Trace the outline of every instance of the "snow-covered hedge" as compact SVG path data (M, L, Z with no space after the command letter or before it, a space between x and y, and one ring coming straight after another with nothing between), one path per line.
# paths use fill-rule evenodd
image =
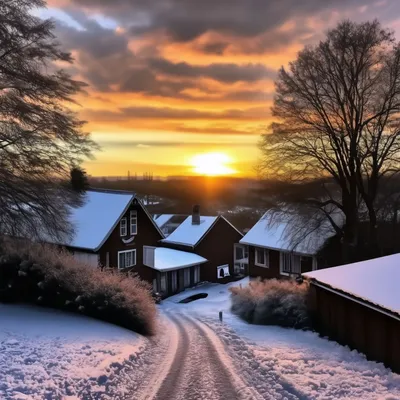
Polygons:
M246 321L253 324L268 325L275 325L302 329L309 327L310 321L307 309L307 303L308 286L305 282L300 284L290 281L279 281L275 279L262 281L260 280L250 281L248 286L240 287L233 287L230 289L232 302L232 312L236 314Z
M153 334L156 316L156 308L147 284L136 277L103 271L78 262L68 253L64 251L57 251L52 248L35 245L24 245L9 242L0 244L0 302L19 302L39 304L45 306L84 314L99 319L119 325L142 334Z

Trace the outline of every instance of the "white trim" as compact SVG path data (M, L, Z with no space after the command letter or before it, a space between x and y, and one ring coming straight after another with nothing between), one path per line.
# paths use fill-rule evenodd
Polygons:
M244 236L244 234L237 229L233 224L222 215L220 217L226 222L241 235L242 239Z
M282 252L281 250L279 260L279 267L280 275L286 276L290 276L290 273L288 272L284 272L283 269L283 260L284 256L288 256L287 255L291 256L291 254L286 252Z
M132 197L123 211L115 222L110 230L107 234L103 239L99 245L94 249L91 249L97 252L103 245L120 222L122 216L124 216L131 205L135 199L137 195L131 192L126 192L126 194L130 194ZM110 193L113 193L111 190Z
M128 228L127 223L127 219L128 218L124 217L120 219L120 227L119 231L120 233L120 237L122 237L127 236ZM123 227L123 223L124 221L124 225Z
M136 265L137 257L137 253L136 249L132 249L128 250L120 251L118 253L118 269L123 269L132 267ZM128 266L122 267L120 267L120 254L124 254L122 253L130 253L134 254L134 263Z
M230 276L229 265L230 264L225 264L223 265L217 266L217 279L222 279ZM224 275L222 278L220 275L220 271L222 270L224 271Z
M137 235L138 231L138 221L137 210L130 210L129 217L129 224L130 234L133 235ZM135 228L135 232L134 233L132 228L134 225ZM132 222L133 219L136 222L133 224Z
M122 236L122 241L124 244L128 244L133 242L135 238L135 236L133 236L127 239L124 239Z
M390 313L380 309L379 308L365 302L356 298L352 297L333 289L329 287L323 285L311 279L310 283L316 286L333 293L362 305L390 317L399 321L400 321L400 316L396 316ZM308 279L310 278L305 278Z
M141 201L141 200L135 197L136 202L137 202L136 204L140 205L140 206L152 223L160 234L161 238L160 240L163 240L165 237L164 233L161 230L158 226L155 221L151 215L148 211L146 207Z
M257 266L265 268L269 268L269 260L270 262L269 255L269 249L268 249L261 247L255 247L254 264ZM258 263L257 258L257 251L260 251L258 250L263 250L264 252L264 259L265 263L264 264L260 263Z

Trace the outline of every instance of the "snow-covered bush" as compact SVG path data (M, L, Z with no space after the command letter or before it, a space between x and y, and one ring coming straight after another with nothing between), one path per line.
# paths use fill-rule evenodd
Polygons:
M262 281L260 280L251 281L246 287L231 287L232 312L236 314L246 321L253 324L268 325L275 325L303 329L309 327L310 321L308 314L306 301L308 292L308 286L305 282L300 284L290 281L281 281L274 279Z
M153 334L157 311L147 283L141 281L138 277L122 275L117 272L103 271L78 262L67 252L44 246L34 245L25 245L14 242L0 243L0 302L25 302L39 304L44 306L82 313L89 316L119 325L142 334Z

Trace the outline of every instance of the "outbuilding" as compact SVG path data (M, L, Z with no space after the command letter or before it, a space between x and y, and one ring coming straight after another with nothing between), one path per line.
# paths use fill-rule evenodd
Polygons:
M304 278L310 282L310 309L314 317L317 329L322 334L363 353L370 359L382 362L396 372L400 372L400 293L399 289L400 273L400 254L396 254L362 262L314 271L303 274Z

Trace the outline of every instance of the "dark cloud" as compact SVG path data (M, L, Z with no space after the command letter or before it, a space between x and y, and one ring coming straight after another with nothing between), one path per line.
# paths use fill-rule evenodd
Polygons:
M218 64L212 64L205 66L199 66L191 65L185 62L173 63L164 59L153 59L148 62L151 68L158 72L172 76L179 77L205 77L226 83L232 83L240 81L252 82L275 76L275 71L273 71L261 64L254 64L240 65L224 63Z
M251 37L273 29L294 16L314 15L322 10L327 9L342 11L363 5L373 5L377 0L364 0L362 5L359 0L282 0L278 1L260 0L201 0L119 0L115 1L103 0L70 0L78 7L85 7L116 19L126 26L130 26L133 36L158 29L164 29L176 41L190 41L208 31L214 31L243 36Z
M229 43L228 42L216 41L217 42L212 42L196 45L195 48L206 54L210 54L223 55L224 51L229 47Z
M138 119L165 120L252 120L259 120L267 117L268 109L265 107L255 107L244 110L234 109L213 112L209 111L202 111L194 109L179 109L168 107L131 107L121 108L117 111L97 110L85 110L83 113L84 118L88 119L92 118L97 121L102 122L120 122Z

